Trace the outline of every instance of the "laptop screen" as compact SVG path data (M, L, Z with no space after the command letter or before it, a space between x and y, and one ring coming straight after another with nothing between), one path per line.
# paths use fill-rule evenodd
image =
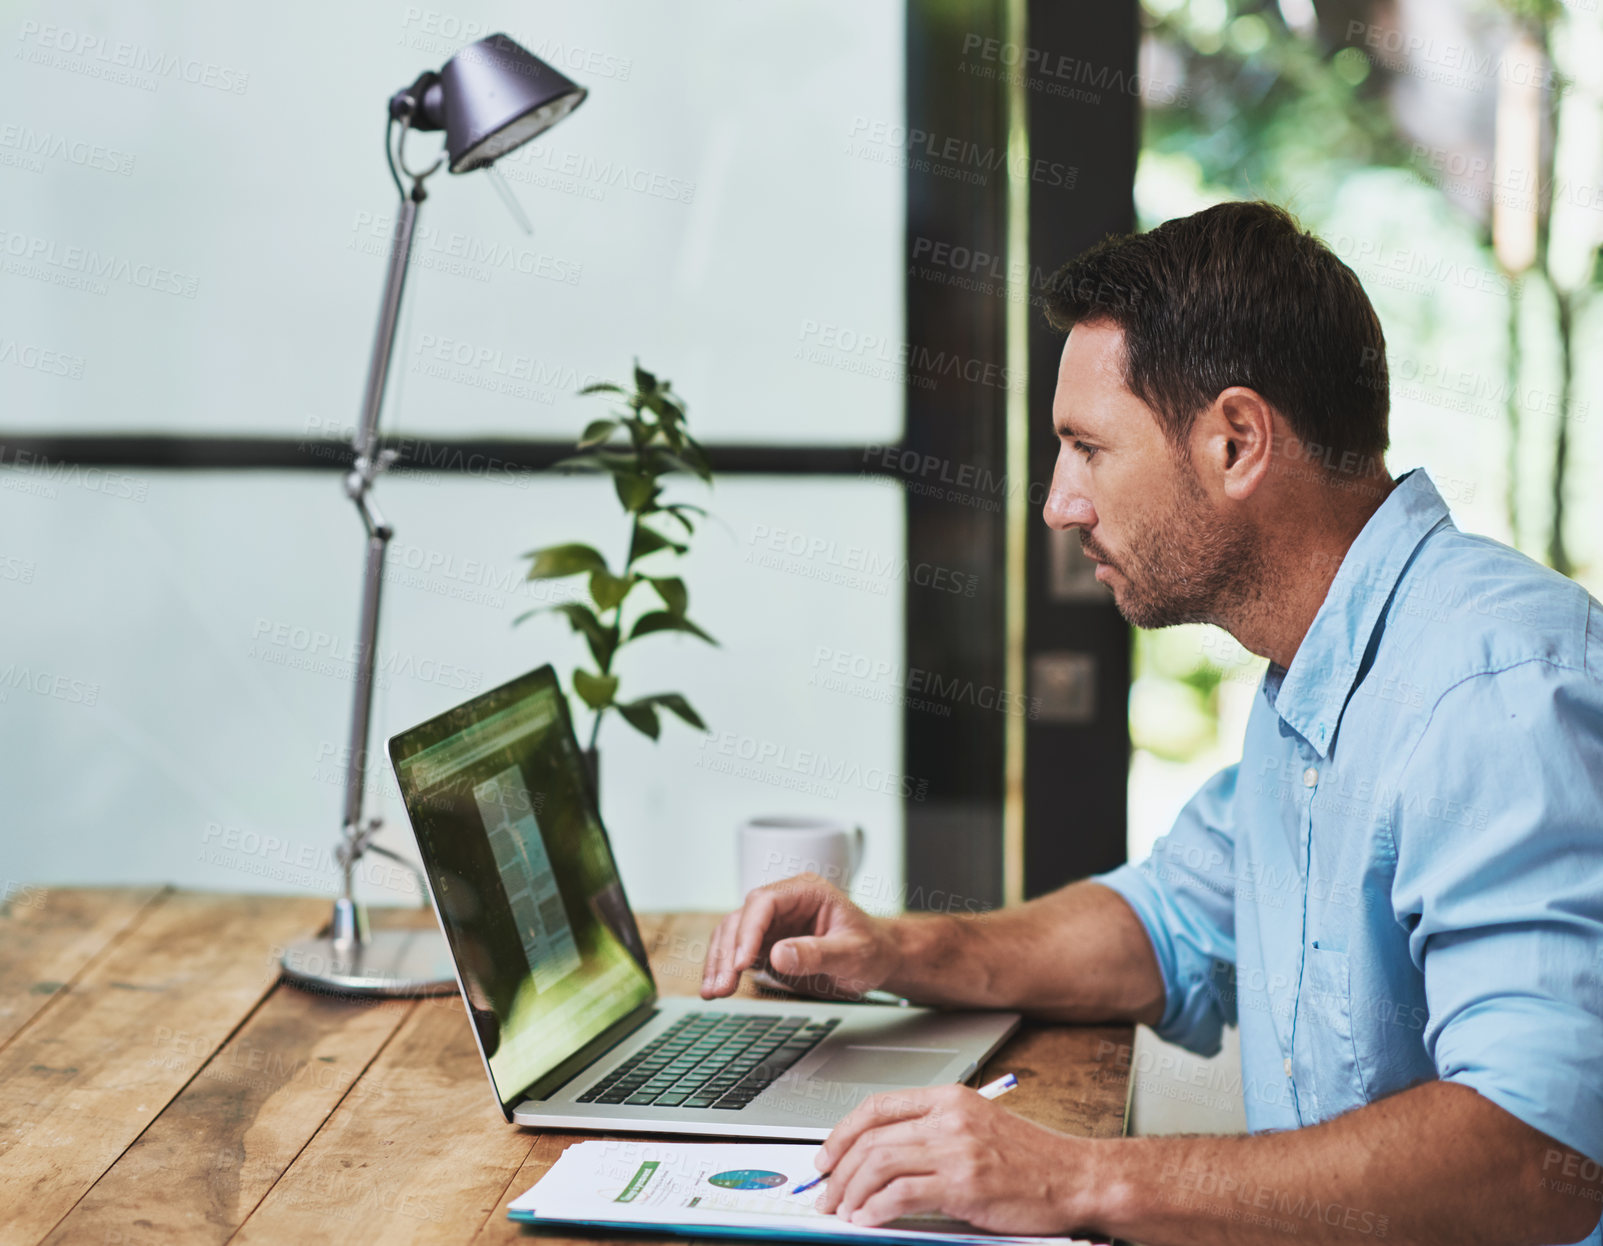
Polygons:
M590 793L562 692L549 665L391 739L390 755L498 1097L505 1106L592 1039L652 998L653 988L638 932Z

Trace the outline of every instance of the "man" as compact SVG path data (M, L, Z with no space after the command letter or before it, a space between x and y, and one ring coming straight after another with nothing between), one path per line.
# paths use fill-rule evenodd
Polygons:
M1384 467L1388 404L1383 333L1354 273L1278 208L1237 202L1100 245L1058 273L1048 317L1067 334L1052 415L1061 446L1044 518L1054 529L1075 529L1122 613L1137 627L1215 622L1270 662L1249 721L1242 760L1203 786L1149 859L993 915L871 918L815 877L759 889L721 925L709 949L702 995L728 995L748 966L850 993L879 986L932 1005L1015 1009L1071 1021L1139 1020L1197 1052L1217 1052L1222 1026L1239 1024L1249 1136L1088 1140L1052 1133L959 1086L904 1093L861 1104L829 1137L817 1162L832 1173L819 1206L864 1225L933 1209L1006 1233L1101 1232L1150 1244L1354 1241L1366 1236L1415 1243L1598 1243L1603 1174L1603 608L1576 585L1492 541L1459 533L1423 471L1393 480Z

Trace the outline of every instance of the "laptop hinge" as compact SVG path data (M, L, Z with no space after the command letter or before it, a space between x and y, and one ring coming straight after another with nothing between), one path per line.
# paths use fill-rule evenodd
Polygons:
M655 992L647 1001L605 1030L579 1050L529 1086L507 1103L514 1105L525 1099L543 1100L548 1098L585 1069L635 1032L654 1017L657 1011L657 998Z

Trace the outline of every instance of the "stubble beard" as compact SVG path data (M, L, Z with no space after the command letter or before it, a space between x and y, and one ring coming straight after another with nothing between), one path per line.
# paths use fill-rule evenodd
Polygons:
M1256 534L1245 525L1228 525L1212 509L1189 471L1181 466L1170 505L1142 531L1133 535L1126 550L1115 560L1082 529L1080 539L1083 550L1118 572L1124 583L1114 588L1114 605L1133 627L1155 629L1191 623L1225 624L1239 604L1258 594L1262 559Z

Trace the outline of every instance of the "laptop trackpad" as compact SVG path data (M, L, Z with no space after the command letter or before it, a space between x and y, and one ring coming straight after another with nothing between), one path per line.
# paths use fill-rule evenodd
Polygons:
M821 1067L810 1074L813 1079L843 1083L907 1086L934 1084L942 1071L958 1053L954 1050L901 1048L853 1045L837 1049Z

